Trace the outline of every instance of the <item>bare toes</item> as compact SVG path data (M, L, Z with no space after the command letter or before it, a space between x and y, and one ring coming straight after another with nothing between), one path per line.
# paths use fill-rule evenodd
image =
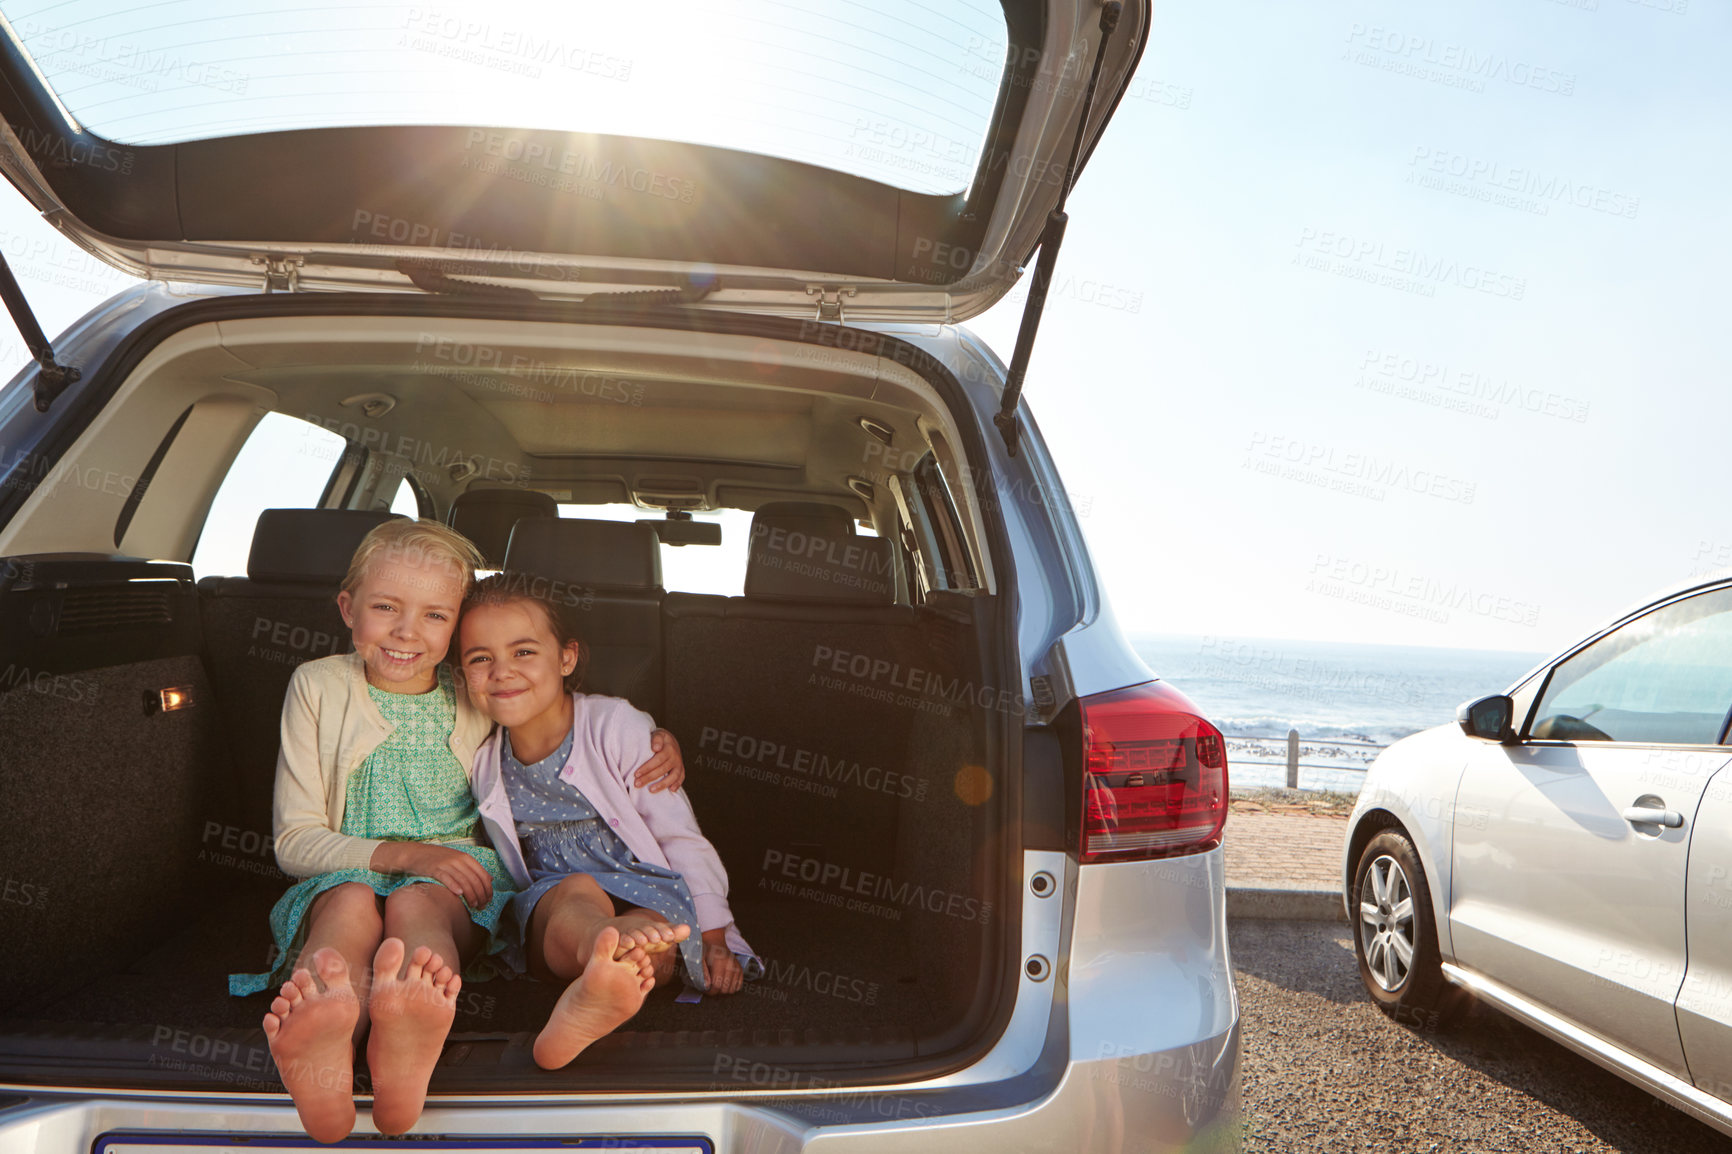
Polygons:
M398 980L403 965L405 950L404 942L398 937L386 937L374 955L373 970L375 980L393 981Z

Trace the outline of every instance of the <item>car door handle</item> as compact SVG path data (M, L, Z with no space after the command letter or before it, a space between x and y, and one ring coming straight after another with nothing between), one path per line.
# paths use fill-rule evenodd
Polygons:
M1683 815L1677 811L1655 807L1641 806L1633 806L1623 810L1622 815L1625 820L1633 824L1648 824L1674 828L1682 827Z

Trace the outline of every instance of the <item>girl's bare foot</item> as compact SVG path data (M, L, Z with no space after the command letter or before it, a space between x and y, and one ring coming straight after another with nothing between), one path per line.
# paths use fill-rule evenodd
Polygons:
M606 927L613 927L619 933L619 942L614 955L614 960L622 960L634 950L640 949L646 954L656 954L670 950L690 936L692 927L682 924L675 926L644 910L633 910L621 915L600 921L596 928L597 935Z
M374 1093L373 1122L381 1134L394 1135L406 1132L421 1115L430 1077L452 1024L461 978L427 947L418 947L410 958L407 975L399 979L406 948L401 938L385 938L374 958L372 991L369 1003L371 1029L368 1044L368 1061Z
M534 1060L545 1069L559 1069L570 1063L582 1050L632 1017L640 1008L654 981L647 956L639 955L636 961L614 957L621 945L619 930L609 923L597 934L594 947L581 976L570 984L560 998L533 1047Z
M353 1098L353 1035L361 1006L350 981L346 963L338 950L326 948L318 950L310 959L325 987L320 990L307 969L298 969L283 987L263 1020L263 1028L283 1083L294 1101L302 1124L309 1136L322 1143L338 1142L352 1131L356 1115Z

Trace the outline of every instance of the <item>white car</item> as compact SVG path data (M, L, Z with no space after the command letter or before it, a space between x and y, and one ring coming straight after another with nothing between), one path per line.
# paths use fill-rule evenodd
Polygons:
M1456 723L1412 735L1377 758L1349 823L1343 858L1344 894L1364 986L1377 1003L1399 1019L1426 1025L1445 1023L1471 993L1722 1131L1732 1135L1732 771L1727 729L1732 717L1732 579L1682 586L1633 610L1524 676L1510 690L1463 705Z

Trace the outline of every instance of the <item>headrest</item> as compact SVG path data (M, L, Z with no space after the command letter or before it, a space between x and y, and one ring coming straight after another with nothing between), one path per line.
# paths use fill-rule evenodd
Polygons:
M838 507L816 503L776 502L758 508L753 518L744 591L745 597L784 600L844 602L859 605L895 605L892 543L886 539L855 536L852 518Z
M513 526L520 519L528 517L557 518L558 505L553 497L540 491L508 488L468 489L456 498L449 511L448 525L474 543L482 554L488 568L501 568Z
M564 518L528 518L518 522L511 535L504 559L504 568L540 575L577 585L662 590L662 575L658 539L652 526L643 523Z
M247 576L255 582L285 582L338 586L346 575L354 553L365 535L377 526L400 515L384 511L317 509L266 509L258 517L247 564Z

